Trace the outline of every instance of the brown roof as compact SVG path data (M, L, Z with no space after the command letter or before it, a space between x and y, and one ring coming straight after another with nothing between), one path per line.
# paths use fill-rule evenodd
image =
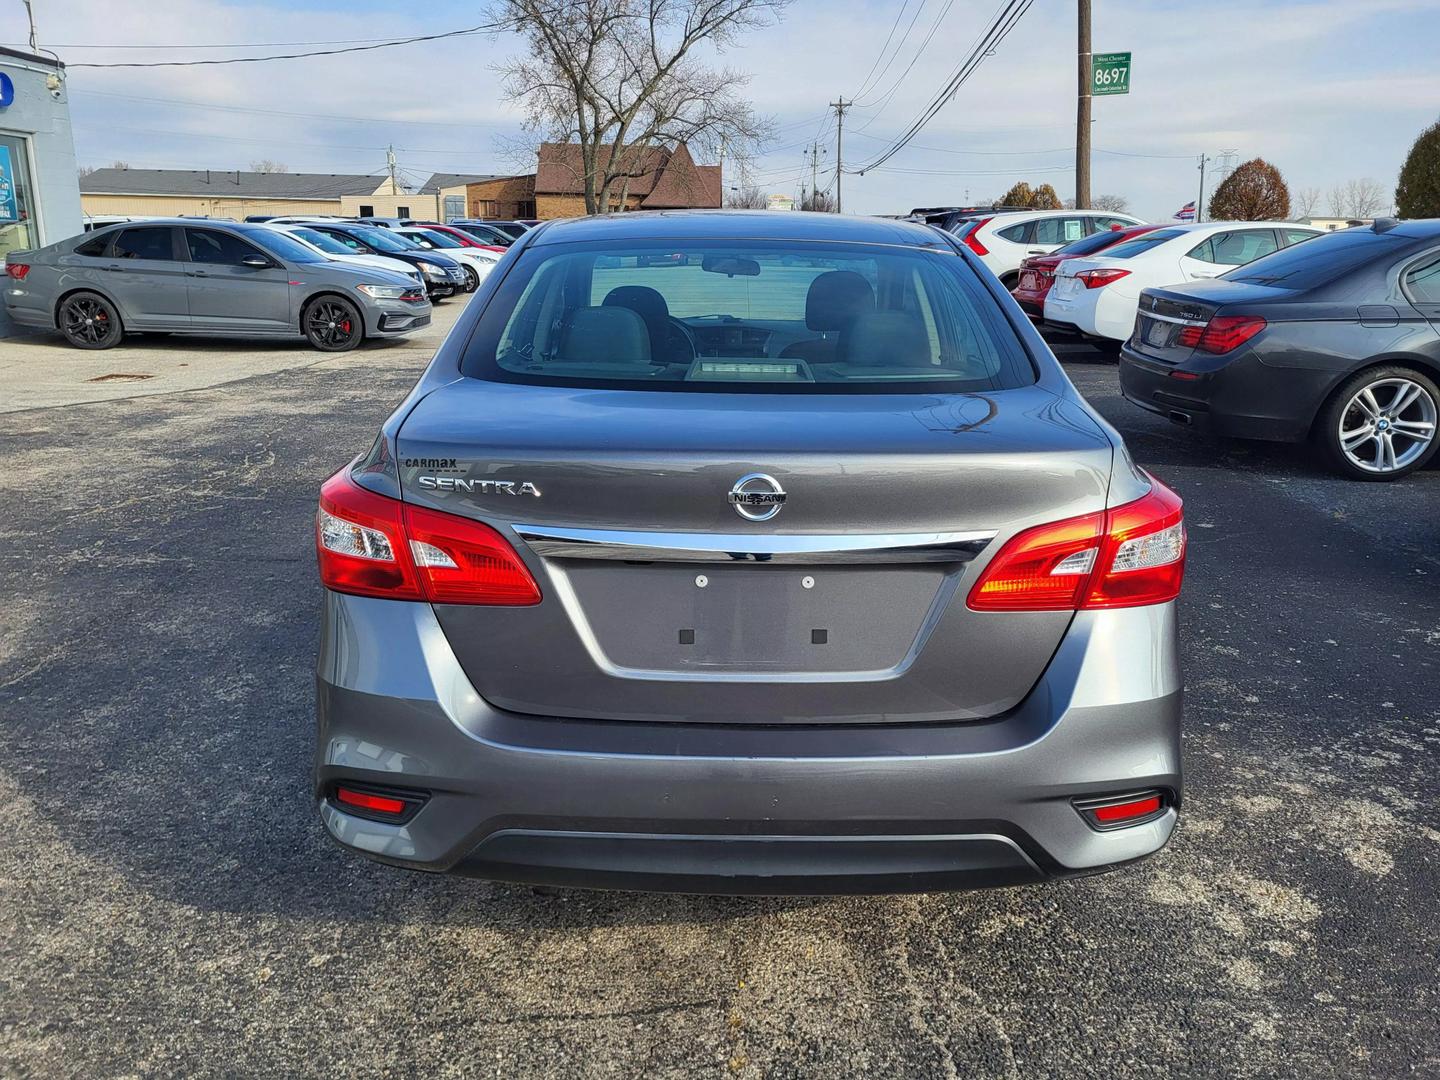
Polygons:
M644 208L720 207L721 203L721 171L719 166L701 166L695 164L685 144L681 143L672 151L662 147L652 147L636 155L637 163L627 189L629 194L640 197ZM574 143L543 143L539 151L535 188L537 194L578 195L584 192L584 171L581 147ZM602 161L611 151L611 144L603 144L599 151Z

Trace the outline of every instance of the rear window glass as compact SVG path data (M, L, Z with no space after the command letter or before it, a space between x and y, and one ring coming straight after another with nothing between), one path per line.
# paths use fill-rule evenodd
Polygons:
M1297 245L1283 249L1226 274L1226 280L1298 290L1306 290L1326 284L1366 265L1371 261L1398 252L1405 240L1385 233L1377 233L1369 228L1355 228L1321 235Z
M1057 250L1052 254L1070 256L1081 256L1097 252L1116 243L1117 234L1116 230L1107 229L1067 244Z
M1021 223L1002 229L996 230L997 235L1009 241L1017 243L1023 242L1029 223Z
M680 391L795 393L977 392L1033 383L1034 371L1015 332L969 268L954 254L894 247L769 241L616 242L604 244L543 246L526 250L487 308L461 366L467 376L507 382Z
M1146 252L1168 241L1186 235L1182 229L1160 229L1121 243L1105 251L1105 257L1124 259Z

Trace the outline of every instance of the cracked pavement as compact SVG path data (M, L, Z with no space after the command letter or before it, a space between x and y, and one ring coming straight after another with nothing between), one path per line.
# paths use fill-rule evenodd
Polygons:
M319 482L363 446L415 378L458 305L447 304L432 336L318 361L307 351L168 340L106 357L128 371L157 349L156 365L212 365L197 385L94 403L10 411L0 423L0 726L0 801L9 817L0 851L0 1075L274 1075L903 1077L1440 1076L1440 799L1440 470L1387 486L1350 483L1326 475L1303 449L1208 441L1131 408L1118 397L1114 366L1083 346L1059 349L1073 379L1128 439L1136 457L1185 497L1193 544L1181 618L1187 687L1186 804L1177 836L1156 858L1105 876L1027 889L887 898L743 899L558 892L406 873L362 861L327 842L310 804L312 669L318 595L309 531ZM54 345L45 362L63 367L75 354Z

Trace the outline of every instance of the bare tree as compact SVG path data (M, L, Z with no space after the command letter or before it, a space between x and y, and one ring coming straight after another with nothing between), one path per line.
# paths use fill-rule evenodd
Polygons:
M827 191L822 190L809 192L801 197L800 209L806 211L832 213L836 211L836 204L834 196Z
M1330 210L1334 216L1350 219L1363 219L1375 217L1386 206L1386 195L1381 185L1372 179L1365 178L1350 180L1331 189L1329 195Z
M1128 199L1124 196L1111 194L1093 195L1090 201L1090 209L1115 213L1126 213L1129 209Z
M656 148L687 142L706 152L724 148L742 152L763 142L770 128L738 94L749 77L729 69L710 69L690 54L700 45L720 52L747 31L775 22L791 0L496 0L490 16L526 37L528 52L500 67L507 97L523 109L527 129L552 141L579 143L579 177L588 213L606 213L624 203L630 181L653 170Z
M724 204L727 208L740 209L766 209L768 205L768 197L757 184L750 182L744 182L728 191L724 200Z
M1309 187L1300 189L1294 193L1293 205L1297 218L1306 218L1313 217L1319 206L1322 195L1321 189L1317 187Z
M267 159L251 162L251 171L258 173L271 174L281 174L289 172L289 167L285 163Z

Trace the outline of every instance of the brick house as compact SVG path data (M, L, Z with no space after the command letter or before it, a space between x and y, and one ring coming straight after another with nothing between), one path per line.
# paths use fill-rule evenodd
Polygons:
M536 173L494 178L467 185L467 204L474 217L550 219L585 215L584 172L579 144L543 143L539 149ZM719 208L722 202L721 166L697 164L683 142L672 149L657 146L644 152L628 184L612 183L612 211L648 209ZM599 151L603 158L612 149L607 143Z

